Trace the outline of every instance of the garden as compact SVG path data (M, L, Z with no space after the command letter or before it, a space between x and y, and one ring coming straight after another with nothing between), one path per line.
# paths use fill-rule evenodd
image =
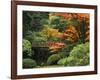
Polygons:
M90 45L89 39L90 41L90 23L89 25L90 19L90 15L86 13L78 13L52 12L48 12L30 11L23 11L23 39L22 43L23 53L22 51L23 59L23 68L27 69L32 68L44 68L55 67L59 67L78 66L85 66L89 65L90 52L89 47L90 47L89 43Z

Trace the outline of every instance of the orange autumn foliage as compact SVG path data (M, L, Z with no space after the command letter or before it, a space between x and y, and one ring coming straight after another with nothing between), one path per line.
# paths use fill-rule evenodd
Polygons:
M64 43L54 42L50 42L48 43L50 52L55 52L64 47L65 44Z
M76 15L80 16L79 17L83 18L87 18L87 20L90 16L90 15L85 13L81 13Z
M78 40L79 36L78 32L77 31L74 26L71 26L71 25L67 27L64 32L63 37L68 41L72 42L76 42Z
M85 41L89 41L90 35L90 34L89 30L88 30L85 35L86 35L86 37Z
M85 28L86 32L85 34L86 36L85 41L89 41L90 34L89 31L90 30L89 27L89 19L90 15L86 13L50 13L49 15L49 19L53 16L59 16L64 18L65 19L70 20L74 18L75 19L79 21L80 22L83 20L87 21L86 22ZM57 35L55 37L66 40L73 43L79 41L77 40L81 37L79 36L83 34L79 31L77 30L79 29L76 30L75 26L70 25L65 29L64 33L60 33ZM63 48L58 46L60 45L53 46L55 45L52 46L48 49L51 49L52 52L58 51L59 48Z
M79 19L85 19L83 18L88 19L89 19L90 15L86 13L52 13L48 15L50 16L48 17L53 16L60 16L66 19L70 19L74 18Z

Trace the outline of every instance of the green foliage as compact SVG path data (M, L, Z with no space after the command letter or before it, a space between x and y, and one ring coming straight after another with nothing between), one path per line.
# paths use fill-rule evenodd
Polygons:
M89 43L88 42L84 44L80 44L73 48L73 49L70 53L70 55L68 59L67 60L67 64L65 64L69 66L72 65L70 66L76 65L83 66L84 65L88 65L89 63ZM71 58L73 59L70 59Z
M85 54L89 53L89 42L84 43L86 44L80 44L73 48L74 49L70 52L70 56L79 57L77 58L82 58L82 56L87 55Z
M34 36L33 41L34 43L34 41L41 42L47 41L48 40L44 37L40 36Z
M68 44L64 46L58 53L61 57L62 58L68 57L70 53L70 52L76 44Z
M31 55L32 54L31 45L31 44L28 40L24 39L23 40L23 45L22 43L23 49L23 57L26 57Z
M67 58L61 58L57 63L58 65L65 66Z
M71 66L79 66L88 65L89 63L89 43L88 42L84 44L80 44L74 47L72 51L71 51L69 56L58 61L59 66L60 65Z
M32 43L38 41L36 42L47 41L47 39L40 33L42 32L37 32L33 31L32 33L32 31L28 31L26 37L25 35L25 39L29 40L31 43L32 45Z
M55 42L60 42L60 39L55 37L50 37L48 41Z
M68 53L64 51L60 51L56 54L59 54L61 58L66 58L64 57L68 56Z
M58 54L53 54L48 58L47 63L49 65L57 64L57 61L61 59L60 55Z
M57 16L51 16L51 20L49 21L49 25L53 28L59 29L60 31L64 31L64 29L66 26L66 20L64 18Z
M67 22L67 26L71 25L77 27L81 26L80 25L80 22L76 19L73 18L70 20L65 21Z
M32 43L33 38L34 34L35 33L31 31L27 31L26 34L26 36L24 38L28 40Z
M27 31L38 31L42 29L43 28L42 24L43 26L46 22L48 17L48 12L42 12L44 13L40 12L27 11L23 11L23 27L24 25L23 30L23 34L24 32L23 36L24 38L27 34L26 35Z
M36 61L28 58L24 59L23 60L23 68L33 68L37 66L37 65Z

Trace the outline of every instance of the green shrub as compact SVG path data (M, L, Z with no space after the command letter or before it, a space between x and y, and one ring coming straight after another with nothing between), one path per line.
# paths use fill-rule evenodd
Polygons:
M73 49L70 53L70 55L68 59L67 60L67 61L66 65L71 66L69 65L73 66L74 65L79 66L88 65L89 63L89 43L88 42L84 44L80 44L73 48ZM72 58L73 56L72 60L69 60L71 56ZM73 62L74 62L74 63L73 64Z
M32 53L31 44L28 40L24 39L23 40L23 45L22 43L23 49L23 57L26 57L31 55Z
M70 52L69 56L58 61L57 64L67 66L82 66L90 64L89 63L89 43L88 42L84 44L80 44L74 47L72 51Z
M80 44L73 48L74 49L70 52L70 56L76 57L79 58L83 58L85 55L86 57L88 52L89 54L89 43L88 42L84 44Z
M24 59L23 60L23 68L33 68L37 66L36 61L28 58Z
M56 63L59 65L63 65L64 66L66 62L67 58L63 58L61 59Z
M70 52L73 48L75 45L76 44L71 44L65 43L68 44L63 47L65 48L61 48L63 49L57 54L60 54L62 58L68 57Z
M58 54L59 54L61 58L63 58L67 57L68 53L67 55L67 52L63 51L59 51Z
M52 55L48 58L47 63L48 65L57 64L57 61L61 59L60 55L58 54L54 54Z

